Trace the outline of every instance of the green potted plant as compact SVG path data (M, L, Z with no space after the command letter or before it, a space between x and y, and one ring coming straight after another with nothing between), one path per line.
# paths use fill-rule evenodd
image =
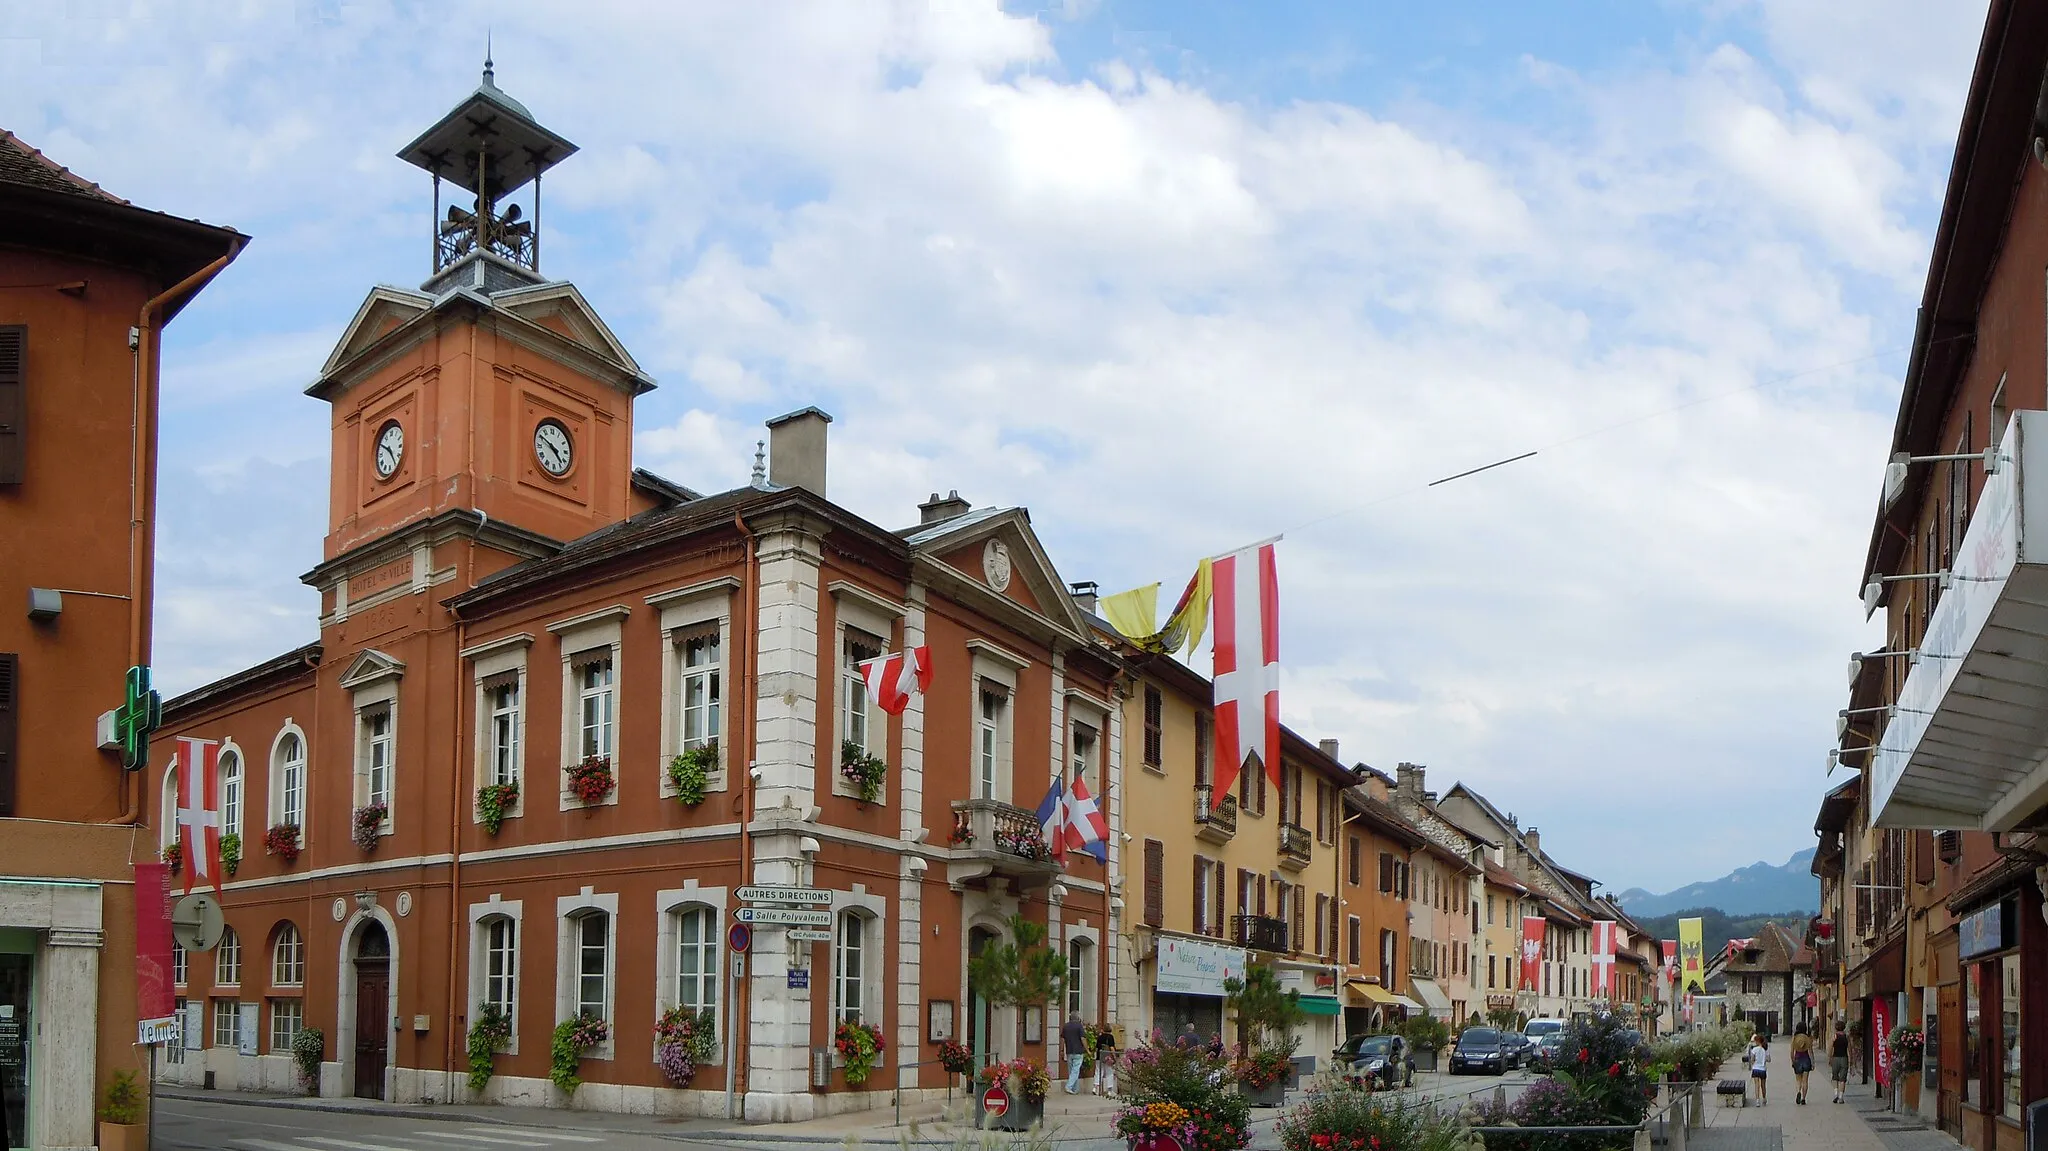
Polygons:
M850 739L842 742L840 773L855 787L859 802L866 804L875 802L881 797L886 775L886 765L882 759L868 752L859 744Z
M500 784L487 784L479 788L476 799L479 821L488 835L495 837L499 832L505 818L518 801L520 790L518 782L515 780Z
M509 1014L497 1004L487 1002L480 1005L476 1016L469 1029L466 1046L469 1065L468 1080L471 1090L480 1095L486 1088L494 1073L494 1055L511 1041L512 1023Z
M232 877L237 873L242 854L242 838L236 833L227 833L219 837L219 854L223 869L227 876Z
M1239 1051L1236 1079L1255 1107L1281 1107L1297 1041L1294 1033L1304 1018L1297 991L1281 988L1272 968L1252 965L1243 977L1224 980L1225 1004L1238 1021Z
M317 1096L320 1091L320 1073L324 1050L324 1033L318 1027L304 1027L295 1036L291 1045L291 1054L300 1085L306 1094Z
M715 739L674 756L668 765L667 773L675 798L685 806L693 807L702 803L706 797L710 775L718 763L719 745Z
M1407 1040L1414 1055L1416 1070L1433 1071L1437 1069L1438 1053L1451 1042L1449 1027L1444 1021L1428 1014L1423 1014L1407 1021L1399 1030Z
M98 1145L104 1151L147 1151L146 1130L142 1123L145 1102L142 1090L136 1083L137 1075L133 1070L114 1071L104 1094L104 1101L98 1111Z

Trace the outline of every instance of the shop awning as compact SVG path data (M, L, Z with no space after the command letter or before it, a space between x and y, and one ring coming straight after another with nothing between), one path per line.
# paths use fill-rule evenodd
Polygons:
M1347 988L1355 999L1386 1006L1401 1006L1401 999L1377 983L1361 979L1352 979L1347 982Z
M1419 1012L1425 1010L1422 1004L1404 995L1396 995L1392 997L1395 1005L1402 1007L1406 1010Z
M2048 800L2048 489L2048 411L2017 411L2000 442L1997 467L1986 476L1981 495L1895 707L1870 762L1872 825L1893 828L2011 830ZM1919 575L1918 569L1877 575Z
M1415 994L1432 1013L1442 1013L1447 1016L1451 1010L1451 1004L1448 998L1432 980L1413 977L1411 984Z
M1301 996L1298 1002L1304 1014L1310 1016L1338 1016L1342 1014L1342 1007L1337 998L1330 996Z

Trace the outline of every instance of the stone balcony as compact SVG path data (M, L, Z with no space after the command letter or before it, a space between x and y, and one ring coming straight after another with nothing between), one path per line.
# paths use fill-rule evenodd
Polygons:
M1195 787L1195 820L1197 837L1213 844L1226 844L1233 838L1237 825L1237 806L1235 797L1226 792L1219 800L1213 800L1213 785L1198 783Z
M1279 825L1279 861L1282 867L1292 871L1298 872L1308 867L1312 856L1312 840L1307 830L1297 825L1283 822Z
M1053 859L1035 812L991 798L953 801L954 827L947 841L954 854L948 862L948 883L956 891L972 883L998 877L1019 890L1047 886L1064 870Z

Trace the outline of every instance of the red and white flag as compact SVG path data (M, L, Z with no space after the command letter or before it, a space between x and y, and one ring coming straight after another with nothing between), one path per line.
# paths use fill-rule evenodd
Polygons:
M929 646L918 646L903 652L891 653L861 662L860 667L871 698L886 712L893 715L904 711L912 694L920 694L928 689L932 675Z
M175 823L183 843L185 878L184 891L189 894L198 880L201 886L218 886L220 821L217 775L218 742L190 737L179 737L180 750L177 759L177 774Z
M1600 998L1613 998L1613 975L1616 958L1616 921L1596 920L1593 925L1593 944L1591 957L1592 977L1592 996Z
M1106 820L1097 802L1087 789L1083 780L1077 776L1066 791L1063 818L1065 843L1070 850L1086 852L1106 865L1108 832Z
M1279 617L1275 541L1266 541L1216 559L1212 566L1214 703L1220 757L1214 782L1214 795L1228 794L1246 758L1257 752L1276 787L1280 780Z

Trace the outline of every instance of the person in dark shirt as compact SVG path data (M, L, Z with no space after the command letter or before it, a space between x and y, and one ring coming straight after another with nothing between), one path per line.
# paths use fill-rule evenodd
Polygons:
M1838 1027L1832 1041L1830 1059L1830 1072L1834 1090L1833 1103L1844 1103L1847 1083L1850 1048L1850 1040L1846 1031Z
M1078 1012L1071 1014L1061 1029L1061 1040L1068 1067L1065 1089L1070 1096L1078 1093L1082 1066L1086 1059L1085 1028Z

